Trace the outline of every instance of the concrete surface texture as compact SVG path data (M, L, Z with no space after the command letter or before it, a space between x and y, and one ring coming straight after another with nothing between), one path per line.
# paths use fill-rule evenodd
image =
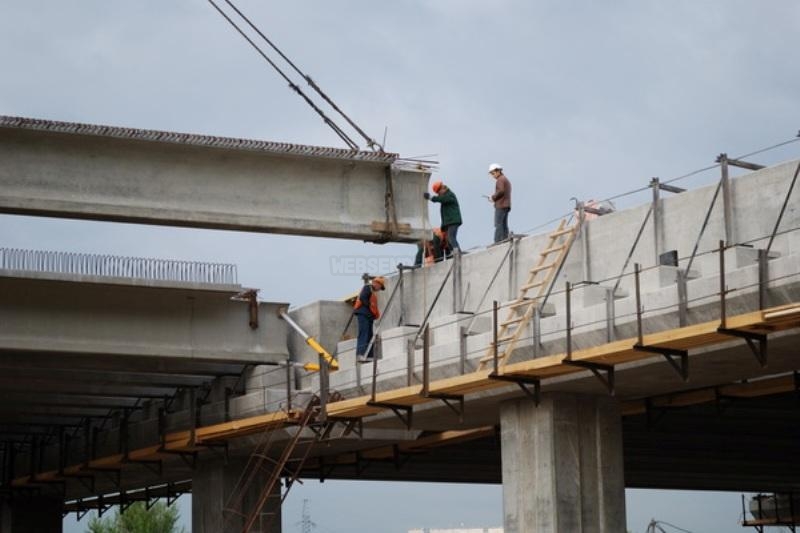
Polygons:
M100 277L92 279L85 276L67 282L63 274L56 279L45 279L40 275L17 272L0 271L0 290L4 296L0 302L0 350L68 356L72 354L84 356L91 354L108 359L108 355L181 359L188 361L234 362L239 364L284 361L288 355L286 343L287 326L277 315L277 309L287 304L260 303L258 313L261 330L249 327L248 302L231 300L242 290L231 287L197 287L193 289L152 283L148 286L126 285L111 283Z
M18 479L30 473L56 475L60 465L79 465L94 458L123 457L126 451L155 446L168 434L282 410L304 404L320 388L318 375L281 363L317 361L317 354L276 315L282 304L262 302L257 305L258 329L252 329L248 302L232 300L241 287L217 285L204 286L6 271L0 278L0 368L5 369L3 399L15 409L0 410L4 479ZM542 390L547 398L568 398L533 410L519 402L524 394L515 385L467 396L463 421L439 401L415 406L412 428L405 428L390 411L368 417L358 432L335 431L335 438L314 452L303 476L491 482L530 482L505 471L525 459L541 473L544 460L529 442L539 426L563 419L564 431L550 430L540 447L550 447L560 463L551 470L553 483L520 491L527 495L540 488L551 509L581 508L562 520L611 531L624 510L619 491L620 420L610 421L620 402L796 371L796 330L771 336L768 368L762 368L742 340L692 352L690 382L683 382L660 355L617 367L616 399L609 399L600 381L587 371L543 381ZM660 200L625 271L622 266L650 206L642 206L599 217L585 223L554 285L546 306L511 356L511 362L564 352L567 326L565 282L572 282L570 330L574 350L637 335L634 263L640 263L642 326L647 333L720 318L720 241L726 237L721 197L713 210L683 291L679 273L686 269L715 189L711 186ZM388 277L387 291L380 294L382 307L395 289L395 298L381 320L376 389L383 390L422 383L421 331L428 315L432 380L471 372L487 351L492 336L491 301L512 302L548 237L544 235L522 236L424 269L407 269ZM798 162L791 162L740 177L732 182L731 208L737 240L723 252L727 313L736 314L759 308L759 267L754 248L765 248ZM347 325L352 309L345 301L321 301L292 309L293 319L338 357L342 369L330 375L331 388L348 398L370 392L372 366L355 364L353 339L354 324ZM670 471L686 464L683 448L657 449L637 421L625 430L636 453L625 458L625 482L636 486L725 487L763 487L764 477L751 470L716 477L726 466L709 458L704 476L667 477L653 466L652 458L679 449L684 456L670 455ZM800 213L792 196L765 266L769 281L764 295L767 306L800 301ZM202 509L218 509L227 496L228 472L205 449L194 469L178 455L161 457L159 481L195 478L215 487L195 492ZM68 501L152 485L152 470L125 461L119 480L95 475L93 487L75 481L64 485ZM442 432L483 428L482 439L402 457L397 450ZM589 477L575 475L574 457L565 452L576 442L587 463L608 471L608 483L599 488ZM258 441L253 434L228 441L227 453L233 463L245 459ZM531 497L507 503L506 529L533 511ZM677 249L679 267L655 264L659 253ZM71 439L53 439L53 427L64 426ZM771 479L790 487L793 482L765 463L775 473ZM212 524L215 517L197 512L196 525ZM500 445L483 431L500 425ZM293 428L286 428L277 435L277 442L291 438ZM527 413L512 421L512 404ZM592 409L573 409L586 398ZM373 453L365 468L361 452ZM568 429L577 426L588 428L585 434ZM511 452L518 438L520 452Z
M428 206L421 199L431 172L424 166L399 160L396 154L373 153L257 141L5 117L0 117L0 155L5 163L0 171L0 212L208 228L212 228L383 241L414 242L421 239ZM397 223L397 233L386 223Z
M526 399L503 403L500 413L504 515L504 530L509 533L604 532L612 533L625 531L625 508L621 418L617 401L607 396L581 396L562 394L547 394L538 406Z
M531 329L512 357L512 361L564 350L566 323L565 283L575 284L571 294L574 349L636 335L634 263L641 264L640 285L645 333L679 326L677 273L686 269L696 244L699 250L692 262L686 285L686 323L699 323L719 317L719 241L725 239L722 197L717 198L702 236L701 229L716 186L707 186L659 200L658 215L650 217L623 273L623 266L650 207L646 205L609 214L586 222L571 250L548 299L536 332ZM383 359L379 364L379 387L391 387L408 384L408 360L413 361L414 382L418 382L421 362L420 327L429 313L433 375L453 375L460 372L458 361L466 358L465 370L474 369L491 341L491 304L495 299L503 307L514 299L548 238L546 234L520 237L461 257L460 264L452 260L388 277L387 291L380 293L381 307L402 277L400 292L379 323ZM726 285L729 291L728 314L757 309L758 268L755 249L767 246L798 162L793 161L744 175L731 181L733 222L738 241L725 251ZM770 252L768 304L773 305L797 300L800 214L795 191L788 204ZM309 332L327 339L342 334L331 326L345 323L350 310L346 304L329 302L322 317L317 303L295 309L292 314L309 327ZM354 342L346 341L337 346L343 369L331 376L331 386L348 394L365 390L360 368L353 363ZM656 265L657 256L676 249L680 267ZM313 357L307 349L292 352L299 360ZM662 249L656 249L655 229L663 233ZM410 356L406 341L417 339ZM319 384L307 379L303 382L315 390ZM613 299L607 295L618 284ZM504 319L506 310L501 308L499 318ZM462 326L469 334L460 336Z

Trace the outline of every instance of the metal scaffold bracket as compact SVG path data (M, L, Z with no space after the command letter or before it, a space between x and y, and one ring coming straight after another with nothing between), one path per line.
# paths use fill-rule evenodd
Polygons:
M685 383L689 378L688 351L674 348L651 346L647 346L639 344L635 344L632 349L639 351L663 355L667 361L679 375ZM676 360L677 356L681 359Z
M767 335L741 330L725 328L721 327L717 329L718 333L744 339L753 354L762 368L767 367L767 358L768 354L767 347Z
M493 373L488 376L490 379L509 382L517 384L524 393L533 400L536 406L539 405L541 397L541 382L539 378L524 376L519 376Z
M411 429L413 410L412 406L373 401L368 401L365 405L372 407L378 407L392 410L397 417L401 420L408 429Z
M611 396L615 395L615 370L613 365L610 365L587 361L573 360L564 358L562 361L563 364L589 369L608 391Z
M363 437L363 418L342 418L326 417L325 422L312 424L308 426L317 436L317 441L324 441L330 438L334 428L340 424L344 426L341 433L336 438L343 438L354 432L359 438Z
M421 397L428 398L439 399L458 416L459 422L463 422L464 406L464 396L452 394L430 392L430 337L429 328L426 324L423 335L423 385L420 394ZM456 404L451 402L459 402Z
M428 393L423 396L427 398L439 399L458 416L459 422L463 422L464 406L464 395L455 395L440 393Z

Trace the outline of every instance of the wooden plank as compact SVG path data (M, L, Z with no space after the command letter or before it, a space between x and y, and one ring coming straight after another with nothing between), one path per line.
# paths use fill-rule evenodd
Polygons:
M370 225L372 231L379 233L391 233L393 228L393 224L382 221L373 221ZM411 233L411 228L410 224L406 223L400 223L396 225L397 233L406 235Z
M227 439L285 426L298 416L299 410L288 413L280 411L200 428L195 433L197 445L191 445L189 431L172 432L166 436L166 449L173 451L195 451L203 449L202 442ZM719 321L710 322L648 334L643 337L644 345L688 349L737 341L728 336L717 333ZM797 328L800 324L800 304L791 304L774 308L728 317L727 328L751 331L774 331ZM573 352L572 359L612 365L659 356L632 349L637 339L631 338ZM432 381L429 387L431 393L468 394L509 386L507 382L490 379L488 370L478 370L473 373ZM566 354L562 353L507 365L505 374L536 377L541 379L583 371L579 368L563 364ZM786 376L718 387L720 394L727 396L751 397L794 391L794 376ZM358 418L383 412L384 408L367 405L372 396L366 395L329 404L328 414L335 417ZM435 400L421 396L421 384L377 393L377 402L409 406L422 404ZM688 405L712 401L713 389L689 391L656 399L656 405L664 407ZM151 460L169 456L160 452L160 444L131 451L128 458L136 460ZM37 480L48 481L62 479L57 470L36 474L35 480L26 475L12 481L13 486L35 485ZM121 468L124 458L121 453L89 461L89 468ZM644 412L644 403L641 399L623 403L623 415ZM85 468L82 463L64 468L66 474L77 474Z

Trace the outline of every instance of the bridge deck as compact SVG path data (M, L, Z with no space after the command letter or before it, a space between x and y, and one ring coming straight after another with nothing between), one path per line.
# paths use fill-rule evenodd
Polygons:
M55 470L17 478L11 484L18 487L64 479L65 475L76 475L86 469L103 469L118 468L128 460L138 461L162 459L175 452L190 452L204 449L206 445L261 432L280 429L294 424L298 413L279 411L234 421L196 428L194 442L189 431L178 431L165 436L165 446L155 445L131 451L127 458L122 454L115 454L64 468L63 472ZM713 401L716 394L747 397L793 391L796 385L791 375L742 384L728 384L715 391L706 390L682 392L659 402L664 405L677 406ZM687 349L698 348L731 341L732 337L718 333L719 320L701 324L644 335L645 345ZM728 328L760 333L775 332L800 327L800 302L765 310L729 317L726 324ZM652 354L634 350L637 339L626 339L574 352L571 359L615 365L652 357ZM490 371L481 371L431 382L429 389L431 393L467 394L502 387L508 387L508 383L489 378ZM532 377L541 379L579 372L584 370L563 363L565 353L507 365L505 374ZM375 414L387 408L371 404L371 396L366 395L333 403L328 406L328 416L340 418L359 418ZM422 386L417 385L378 393L375 401L390 404L412 406L429 402L433 399L422 395ZM449 439L462 440L484 436L489 429L479 428L478 430L458 431L426 438L433 442L424 445L438 445ZM626 415L640 413L645 409L643 400L623 401L622 412Z
M666 347L687 350L731 341L732 337L718 332L721 323L717 320L700 324L643 335L644 346ZM729 317L726 322L726 328L748 331L754 333L767 333L800 326L800 304L792 304L775 308ZM572 352L572 360L610 365L616 365L651 358L653 354L633 349L638 342L638 338L630 338ZM581 368L564 364L567 354L561 353L531 360L507 364L503 373L507 376L521 376L543 379L585 371ZM508 383L490 378L490 371L479 371L459 376L433 381L429 387L431 393L462 395L508 386ZM329 405L328 411L331 416L347 418L367 416L382 411L381 407L370 404L371 396L366 395ZM421 395L422 385L415 385L376 394L376 402L408 406L424 403L432 400Z

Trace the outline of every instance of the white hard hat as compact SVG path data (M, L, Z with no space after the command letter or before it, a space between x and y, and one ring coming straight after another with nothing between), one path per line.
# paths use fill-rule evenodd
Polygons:
M500 164L494 163L489 166L489 172L497 171L501 171L502 170L502 166Z

